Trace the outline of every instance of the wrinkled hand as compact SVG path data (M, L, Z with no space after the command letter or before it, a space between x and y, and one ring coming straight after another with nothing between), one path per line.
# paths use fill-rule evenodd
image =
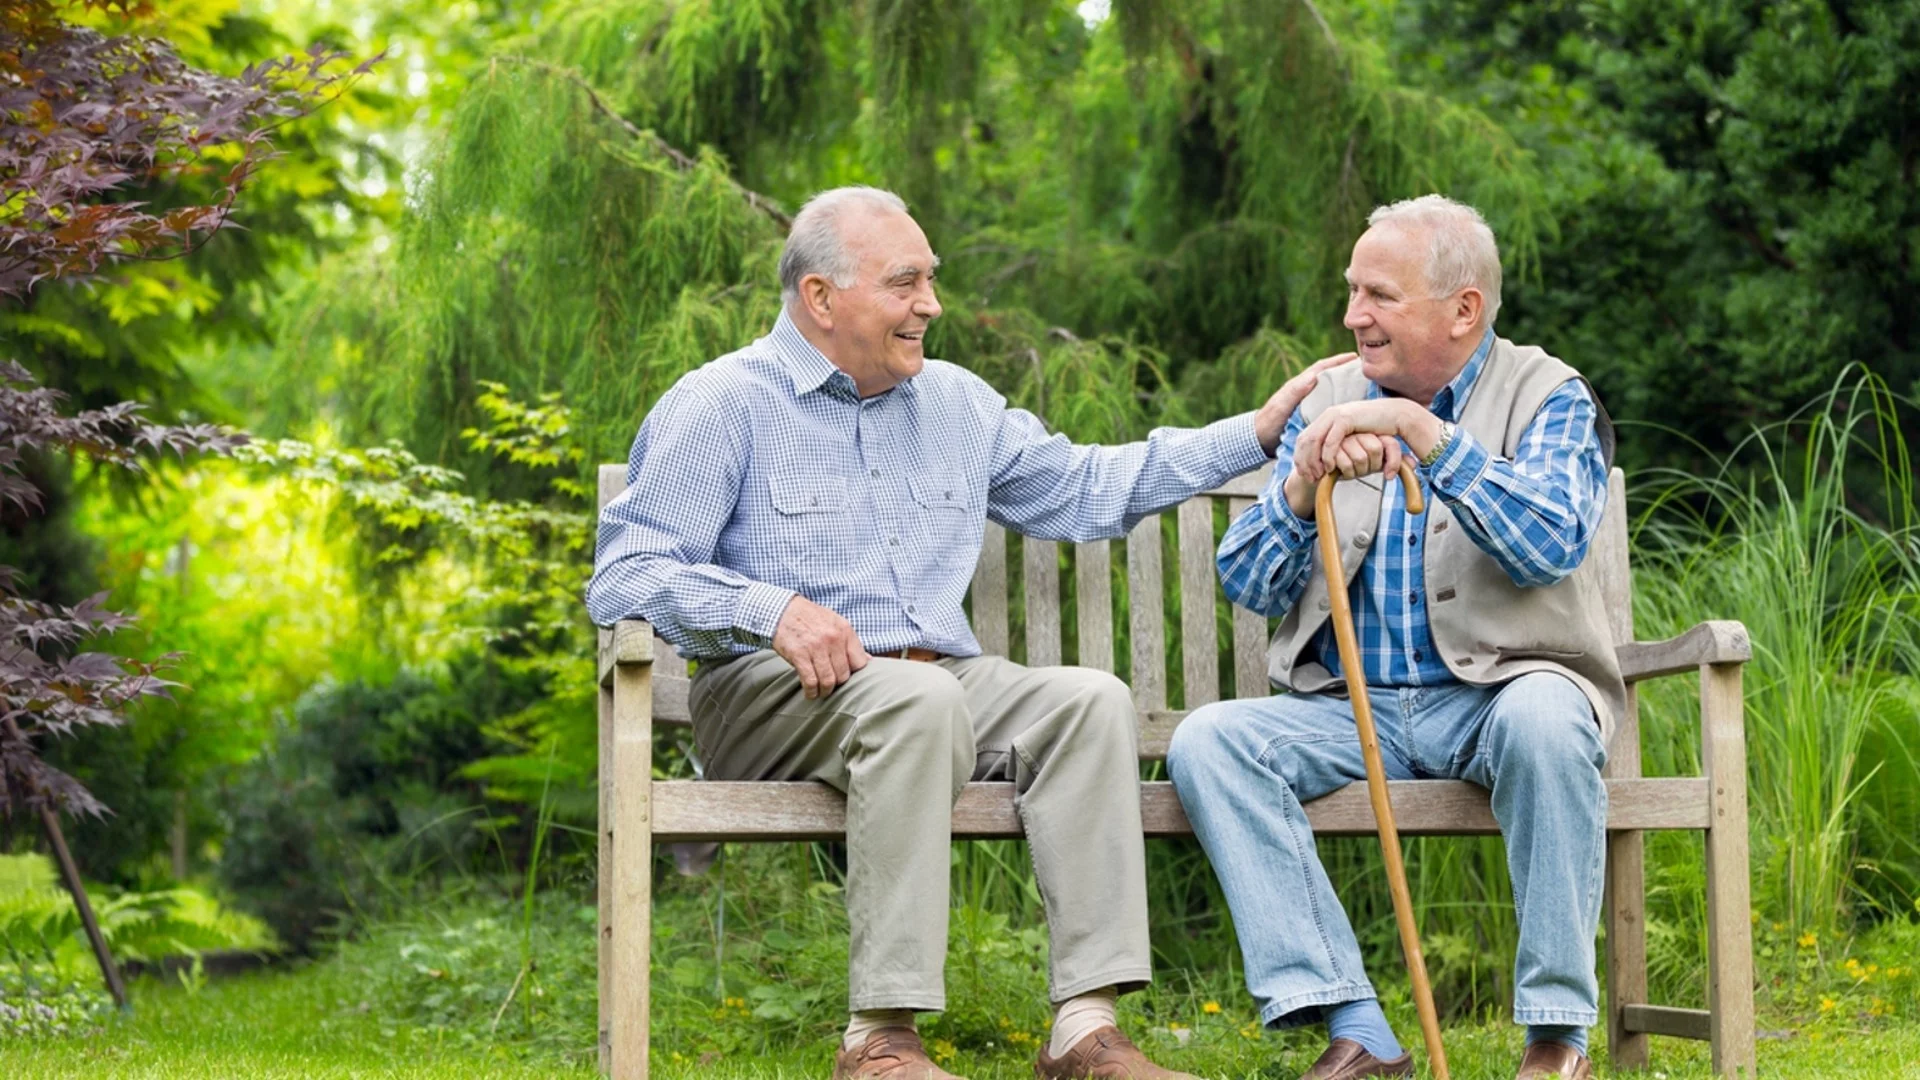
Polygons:
M1317 361L1285 382L1255 415L1256 435L1269 457L1274 453L1292 415L1313 389L1321 372L1357 360L1359 354L1350 352L1334 355Z
M1295 514L1304 520L1312 520L1315 513L1315 492L1321 476L1333 472L1345 480L1378 473L1398 471L1403 454L1400 442L1396 437L1367 433L1347 435L1333 450L1334 465L1330 470L1316 460L1310 463L1297 456L1282 489Z
M800 678L805 699L811 700L824 697L850 678L851 674L865 667L870 658L850 623L833 611L795 594L784 610L775 630L771 647L795 669Z
M1379 398L1345 403L1324 409L1302 433L1294 448L1294 470L1316 485L1327 472L1335 472L1347 479L1397 468L1402 451L1400 440L1409 436L1416 425L1437 427L1438 422L1427 410L1403 398Z

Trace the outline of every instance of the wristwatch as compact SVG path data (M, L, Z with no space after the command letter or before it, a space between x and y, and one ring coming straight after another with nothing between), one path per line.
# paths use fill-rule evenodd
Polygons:
M1451 422L1442 420L1441 425L1441 432L1440 436L1428 453L1419 460L1419 465L1423 468L1429 468L1437 462L1453 441L1456 431L1456 425Z

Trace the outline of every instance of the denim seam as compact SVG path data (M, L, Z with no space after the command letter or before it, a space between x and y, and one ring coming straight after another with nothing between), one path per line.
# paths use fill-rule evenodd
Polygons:
M1316 857L1310 836L1304 843L1299 833L1298 819L1304 819L1304 810L1300 808L1297 815L1283 806L1281 816L1293 845L1296 859L1299 863L1307 902L1313 917L1315 928L1336 977L1343 979L1345 975L1327 931L1323 912L1317 901L1309 867L1309 860ZM1288 781L1270 766L1273 755L1281 743L1327 743L1337 741L1333 738L1287 739L1277 737L1269 742L1256 759L1260 767L1274 773L1281 782L1294 805L1293 809L1299 808L1299 800Z
M1516 1007L1514 1011L1515 1023L1523 1025L1545 1024L1570 1026L1591 1027L1599 1021L1599 1010L1589 1010L1546 1009L1534 1008L1523 1009Z

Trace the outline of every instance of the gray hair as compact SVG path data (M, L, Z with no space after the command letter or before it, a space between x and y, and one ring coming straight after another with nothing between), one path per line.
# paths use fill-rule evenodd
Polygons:
M1477 209L1436 193L1377 207L1368 217L1369 228L1383 224L1426 230L1429 241L1425 270L1428 288L1441 297L1470 286L1479 289L1485 298L1485 325L1492 326L1501 304L1502 273L1497 245L1492 231Z
M801 208L795 216L778 264L783 303L790 304L796 299L801 279L811 274L821 274L839 288L846 289L854 283L857 267L856 260L846 243L840 220L850 208L907 213L906 203L891 191L856 184L816 193Z

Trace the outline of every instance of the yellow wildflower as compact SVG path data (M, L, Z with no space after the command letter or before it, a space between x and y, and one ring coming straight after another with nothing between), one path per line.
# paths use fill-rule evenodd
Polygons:
M1832 997L1823 995L1820 1002L1820 1010L1823 1012L1830 1012L1834 1010L1837 1003Z
M1805 931L1796 939L1800 947L1810 949L1816 947L1818 940L1817 935L1812 931Z
M1216 1001L1210 1000L1202 1004L1202 1012L1208 1014L1217 1014L1222 1011L1220 1004Z

